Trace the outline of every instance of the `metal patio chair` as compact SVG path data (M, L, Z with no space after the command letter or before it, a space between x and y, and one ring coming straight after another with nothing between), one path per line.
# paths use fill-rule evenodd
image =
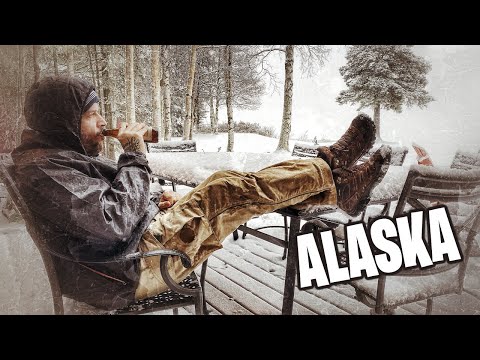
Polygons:
M356 298L366 305L370 306L375 314L391 314L400 305L427 299L426 314L431 314L433 307L433 297L449 294L461 294L463 290L464 280L474 240L480 229L480 170L473 170L467 171L435 168L417 165L412 165L410 170L395 211L394 216L399 216L411 210L425 210L432 206L443 205L447 206L455 233L461 249L463 261L453 263L440 263L426 269L414 268L402 270L394 274L382 274L376 279L365 279L353 280L348 283L356 289Z
M144 253L138 252L123 255L115 258L103 259L96 261L82 261L82 263L104 263L130 261L145 257L160 256L160 274L169 288L169 290L155 296L135 302L123 308L105 312L105 314L137 314L172 309L174 314L178 314L178 308L191 305L195 305L195 314L200 315L206 313L206 305L204 291L204 285L207 262L205 261L202 266L200 281L194 271L178 285L170 276L167 269L168 256L179 256L184 267L191 267L190 259L182 252L174 250L155 250ZM42 231L35 226L35 217L29 210L14 181L14 166L11 159L2 159L0 163L0 179L4 184L25 222L26 228L39 251L45 267L51 289L54 309L54 313L60 315L64 314L63 294L61 290L60 283L55 266L54 257L58 256L47 247L47 239L43 236Z

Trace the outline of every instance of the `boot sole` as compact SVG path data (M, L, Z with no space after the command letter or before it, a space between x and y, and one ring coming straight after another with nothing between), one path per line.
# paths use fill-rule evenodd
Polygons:
M363 152L349 167L352 166L363 156L372 148L375 142L376 138L376 127L374 122L368 115L364 114L358 116L361 116L366 117L368 121L366 122L367 126L366 127L366 131L372 134L373 134L372 138L366 145Z
M367 114L361 114L356 116L353 121L354 121L358 118L362 117L367 119L367 120L361 130L364 130L365 132L373 134L371 140L367 143L365 145L364 149L356 159L353 159L351 163L346 165L347 168L349 168L357 163L357 161L369 151L373 146L375 142L376 138L376 127L374 122ZM323 146L316 149L318 150L317 157L321 158L334 170L332 162L330 160L334 158L332 151L329 147Z
M384 162L381 166L378 177L373 183L370 191L365 194L363 198L360 199L355 213L350 213L344 212L350 216L354 217L359 215L365 210L368 205L370 201L370 195L375 187L382 181L390 165L391 161L391 154L392 150L389 146L384 148L387 152L384 157Z

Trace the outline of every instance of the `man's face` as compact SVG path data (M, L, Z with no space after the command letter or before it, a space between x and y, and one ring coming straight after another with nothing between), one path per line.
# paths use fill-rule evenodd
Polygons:
M99 103L95 103L82 115L81 122L81 140L82 144L88 155L92 156L96 156L102 151L104 137L101 133L102 129L107 125L104 119L99 113Z

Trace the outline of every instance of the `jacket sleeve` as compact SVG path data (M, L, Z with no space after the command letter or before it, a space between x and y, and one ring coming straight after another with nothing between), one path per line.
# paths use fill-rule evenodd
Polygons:
M139 153L125 153L120 156L118 163L118 170L113 182L108 181L90 164L72 166L67 159L51 159L45 164L41 165L29 183L33 185L30 194L35 197L28 202L31 209L36 216L40 217L43 221L55 224L57 229L77 241L68 245L70 252L74 255L90 249L104 253L110 253L120 246L125 247L133 231L145 214L150 204L149 185L151 172L146 157Z

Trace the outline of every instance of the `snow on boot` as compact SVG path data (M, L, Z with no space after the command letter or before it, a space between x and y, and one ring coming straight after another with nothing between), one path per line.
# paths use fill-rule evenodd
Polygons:
M339 208L351 216L357 216L365 209L370 199L370 194L374 187L380 183L388 169L391 158L391 148L387 145L382 145L366 162L352 167L351 169L337 169L333 172L333 176L337 191L337 203Z
M337 142L328 147L324 146L319 147L317 156L325 160L332 170L340 168L349 168L355 164L373 145L375 140L375 125L371 118L367 115L362 113L355 117L347 130Z

